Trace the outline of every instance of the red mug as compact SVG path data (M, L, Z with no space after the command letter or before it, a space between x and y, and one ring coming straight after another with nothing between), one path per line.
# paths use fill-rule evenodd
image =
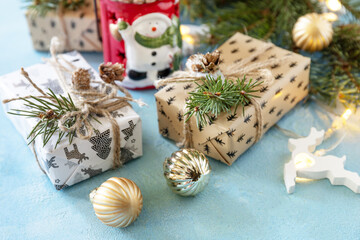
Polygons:
M126 87L132 89L140 89L153 88L154 82L159 78L165 78L174 70L178 70L181 56L181 47L182 43L180 31L179 14L179 0L148 0L140 2L152 2L139 4L139 1L124 0L120 1L108 0L100 0L104 61L122 63L126 68L126 76L121 84Z

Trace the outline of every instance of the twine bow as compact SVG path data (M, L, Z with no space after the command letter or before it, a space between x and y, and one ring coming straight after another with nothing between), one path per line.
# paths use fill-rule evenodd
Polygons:
M219 63L220 53L217 51L205 55L201 54L197 54L190 57L186 63L187 69L186 71L177 71L168 78L159 80L155 84L157 89L158 88L171 83L182 83L202 81L207 75L212 75L214 78L219 76L231 80L236 80L246 75L248 79L253 78L262 82L261 86L271 86L274 81L274 77L270 70L267 67L283 62L290 58L290 56L286 56L276 59L272 58L262 62L253 63L254 59L256 59L262 54L271 49L274 45L271 43L266 43L259 51L239 61L222 68L221 72L219 69ZM252 98L251 102L255 109L255 116L258 121L254 144L263 136L263 117L261 111L260 103L254 98ZM184 121L183 131L184 137L183 141L178 143L177 146L189 147L193 147L194 143L193 143L191 130L189 121Z
M64 45L62 50L67 50L71 49L71 45L69 37L69 33L64 16L65 14L66 9L64 7L62 3L61 2L57 8L56 7L55 14L59 21L61 32L62 38L63 36ZM81 35L82 38L89 44L93 47L95 51L101 51L102 47L98 44L97 44L87 37L85 36L85 32L82 32ZM96 21L96 26L99 37L100 38L99 32L99 28L97 20ZM97 19L97 13L95 13L96 17ZM82 6L85 7L87 6Z
M114 111L130 105L129 101L134 102L141 106L147 105L140 100L133 99L130 93L124 88L113 83L108 83L97 81L93 81L93 83L98 83L97 89L93 88L89 88L88 90L77 90L69 87L64 72L71 73L77 68L61 56L57 56L57 52L61 44L60 43L58 38L54 37L51 41L50 49L51 59L45 59L45 61L51 64L54 68L58 76L59 83L65 93L68 93L74 101L75 106L78 110L74 111L70 111L59 117L58 126L62 132L76 132L76 136L81 139L88 139L93 135L94 130L89 121L89 117L94 114L101 115L107 118L111 124L112 128L114 142L113 155L113 167L116 168L122 165L120 158L121 153L120 148L120 128L117 122L111 114ZM49 98L49 96L34 83L30 78L27 72L26 73L22 67L21 73L33 86L40 94L39 98ZM26 97L7 99L2 102L6 103L31 97L33 96L26 96ZM76 119L75 123L70 127L65 125L66 121L75 117ZM69 69L59 62L59 58L71 68ZM124 93L124 97L116 95L118 90ZM35 152L35 156L38 162L38 160Z

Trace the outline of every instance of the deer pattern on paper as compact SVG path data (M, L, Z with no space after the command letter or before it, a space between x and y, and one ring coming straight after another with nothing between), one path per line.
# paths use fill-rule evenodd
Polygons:
M72 159L76 159L78 160L78 164L82 163L84 160L88 160L89 159L86 155L86 153L80 153L78 149L77 144L73 144L73 150L69 151L67 147L64 148L64 150L66 157L68 160Z
M86 176L86 174L89 175L89 178L93 177L101 173L102 173L102 168L96 169L92 169L91 166L90 167L81 169L81 173L82 171Z

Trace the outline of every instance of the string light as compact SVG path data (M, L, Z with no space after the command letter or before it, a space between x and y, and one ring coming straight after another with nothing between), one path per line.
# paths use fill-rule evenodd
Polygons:
M180 28L180 32L182 35L186 35L190 34L190 27L189 26L181 25Z
M346 109L346 111L342 114L341 118L345 120L348 120L352 113L351 109Z
M296 155L295 160L294 158L296 168L298 169L310 167L314 164L315 160L308 155L309 154L304 153L300 153Z
M191 34L192 32L190 27L185 25L180 25L180 32L182 36L182 40L189 44L190 45L195 45L195 39L193 35Z
M340 1L338 0L326 0L326 5L330 11L335 11L333 12L339 11L342 7L342 5Z

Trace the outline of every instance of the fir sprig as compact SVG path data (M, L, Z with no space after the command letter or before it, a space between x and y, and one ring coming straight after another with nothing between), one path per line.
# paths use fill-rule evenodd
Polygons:
M68 138L70 143L71 143L75 134L75 131L65 132L60 130L58 126L58 122L63 115L69 112L78 110L70 96L66 97L62 96L63 95L56 96L53 91L49 88L49 93L47 93L48 99L32 96L28 99L24 98L20 98L25 102L24 106L28 106L29 110L17 109L11 109L9 113L10 114L28 117L37 118L39 119L38 123L33 127L32 131L28 134L28 139L30 139L29 144L35 140L37 136L42 135L43 142L43 146L45 146L55 133L58 133L58 138L55 147L57 146L64 137ZM76 117L70 117L65 121L64 126L70 128L76 121Z
M321 3L317 1L306 0L302 1L294 0L269 0L257 1L247 0L239 1L231 0L227 1L221 0L210 0L206 1L198 0L182 0L182 12L198 22L207 24L209 27L209 32L210 38L207 34L203 40L207 48L219 46L236 32L241 32L255 38L268 39L280 46L296 52L300 51L294 44L292 40L292 29L298 18L308 13L316 12L321 13ZM351 105L360 106L360 26L359 22L360 18L360 1L341 0L342 5L347 9L346 15L351 18L342 17L339 21L334 24L334 34L332 43L319 54L310 54L301 51L300 53L312 58L310 81L310 94L315 97L330 104L335 105L338 99L345 105ZM350 19L349 22L342 20L341 19Z
M56 11L61 8L61 9L75 11L79 9L80 7L84 5L85 1L86 0L26 0L24 1L28 4L27 8L37 15L44 16L50 11Z
M263 82L259 81L254 81L251 79L247 82L245 76L242 80L238 79L234 82L230 80L220 78L222 77L215 78L209 75L200 83L196 82L197 87L194 92L189 92L190 96L186 104L188 110L185 114L187 117L185 121L188 121L195 114L197 125L198 127L202 126L206 126L208 121L211 121L212 116L216 117L223 112L230 114L233 108L235 114L238 107L241 105L244 113L244 107L250 103L252 98L260 97L253 94L260 91L256 88Z

